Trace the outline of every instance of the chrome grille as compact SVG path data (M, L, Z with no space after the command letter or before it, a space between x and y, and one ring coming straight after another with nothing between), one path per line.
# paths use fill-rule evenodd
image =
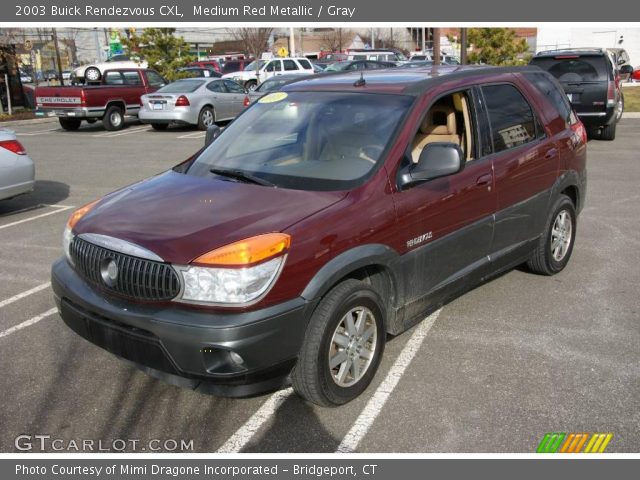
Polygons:
M177 273L167 264L140 258L120 253L95 245L76 236L71 245L70 252L77 271L89 282L105 290L138 300L149 301L163 301L170 300L177 296L180 290L180 283ZM117 278L110 284L105 281L103 277L104 266L112 260L116 263L118 273Z

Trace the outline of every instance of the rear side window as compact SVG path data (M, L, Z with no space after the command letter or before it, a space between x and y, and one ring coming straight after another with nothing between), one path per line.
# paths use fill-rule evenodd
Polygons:
M604 56L582 56L570 58L558 58L550 57L534 58L531 63L540 67L550 73L561 82L575 82L598 81L603 81L608 79L606 60Z
M298 65L292 60L283 60L284 70L287 71L292 71L299 70Z
M484 97L491 128L494 153L502 151L528 143L536 138L536 121L531 107L524 97L514 86L506 84L481 87Z
M531 82L542 95L549 99L549 100L555 107L559 115L567 122L569 122L572 109L568 99L564 91L549 77L543 73L526 73L524 76Z
M125 71L122 73L124 78L124 83L128 85L142 85L142 81L140 77L140 74L136 71Z
M124 84L124 81L120 72L116 71L109 71L108 73L107 71L104 79L104 83L107 85L119 85Z

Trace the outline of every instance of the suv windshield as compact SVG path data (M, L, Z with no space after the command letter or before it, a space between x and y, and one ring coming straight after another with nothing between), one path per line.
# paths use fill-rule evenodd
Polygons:
M256 69L256 61L258 64L258 69L262 68L262 67L265 63L265 61L263 60L258 60L250 63L244 67L244 71L251 71Z
M278 187L305 190L340 190L352 188L361 182L373 170L413 102L413 97L381 94L317 92L278 92L267 95L254 104L225 129L219 137L186 169L185 173L198 176L212 176L211 169L243 172L267 181Z
M536 65L549 72L561 82L607 81L608 77L607 72L607 67L604 56L572 56L568 55L565 57L541 57L532 59L531 64Z

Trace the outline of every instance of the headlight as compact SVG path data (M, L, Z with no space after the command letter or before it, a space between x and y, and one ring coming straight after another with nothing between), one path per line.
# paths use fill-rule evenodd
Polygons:
M63 250L68 261L73 265L73 263L70 252L70 248L73 238L74 238L73 229L79 220L85 215L98 203L100 199L98 199L75 210L68 219L63 235Z
M273 233L253 237L216 249L201 256L194 260L191 265L179 269L183 280L181 301L192 303L207 303L228 306L244 306L254 303L264 296L274 284L286 260L286 253L290 243L290 236L280 233Z
M252 267L240 268L227 268L189 267L181 272L184 283L182 299L186 301L222 304L247 304L261 297L271 286L280 271L285 259L284 255Z

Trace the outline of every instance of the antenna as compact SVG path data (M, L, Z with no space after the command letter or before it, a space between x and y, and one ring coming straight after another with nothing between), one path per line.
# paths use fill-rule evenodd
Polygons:
M355 87L359 87L367 85L363 75L363 73L361 70L361 75L359 79L358 80L354 82L353 86Z

